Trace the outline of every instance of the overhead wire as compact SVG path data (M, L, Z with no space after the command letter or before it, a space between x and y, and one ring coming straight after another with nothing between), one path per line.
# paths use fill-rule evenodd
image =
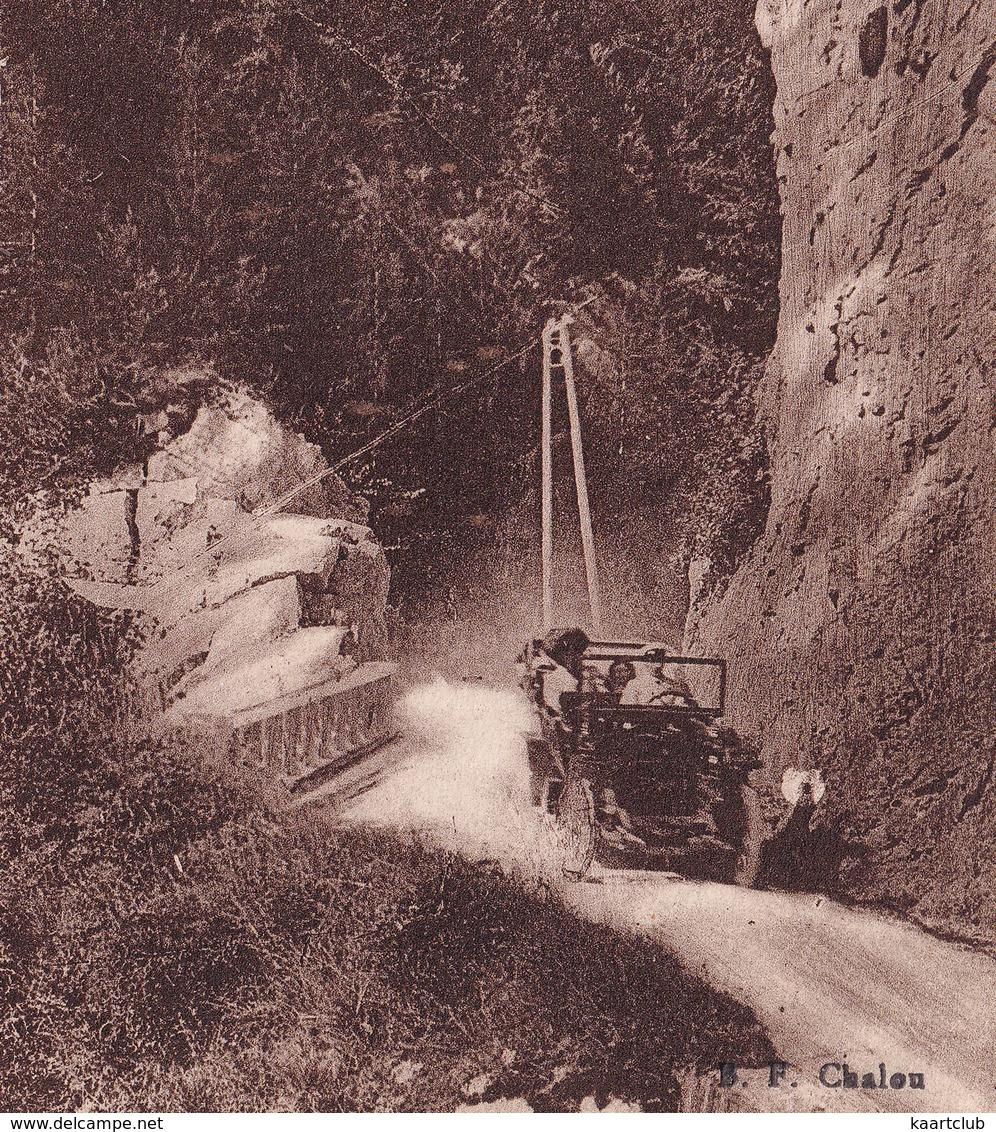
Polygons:
M485 163L480 157L435 124L428 113L420 106L417 97L407 90L374 62L342 33L298 7L289 9L288 15L297 17L317 30L320 42L327 46L333 46L357 59L399 97L403 107L413 109L421 123L446 145L483 172L488 172ZM529 351L528 345L495 366L453 390L431 395L425 407L409 413L362 449L344 458L345 466L382 443L438 405L444 404L478 384L497 370ZM538 202L555 215L563 215L565 211L563 207L523 183L521 177L513 173L519 191ZM555 245L570 237L585 220L594 218L594 213L587 209L580 209L573 223L554 237L550 244ZM509 298L512 294L509 286L502 282L501 288ZM425 269L439 281L434 272L424 263ZM493 271L496 283L498 283L497 271ZM591 299L587 299L581 306L587 306Z
M262 518L280 510L300 494L374 450L435 408L447 403L481 383L487 378L526 354L531 347L531 342L473 378L455 387L436 391L418 403L387 429L348 455L338 460L329 468L302 482L261 511L252 513L257 518ZM297 17L317 30L319 41L327 46L334 46L356 58L398 96L403 106L413 108L421 123L446 145L483 172L486 168L479 157L437 126L415 98L337 30L296 7L289 10L288 14ZM558 215L564 210L541 194L520 184L519 189ZM388 220L388 224L412 251L416 251L411 242L393 221ZM439 276L422 257L420 266L440 284ZM353 163L351 170L365 183L362 171ZM230 536L212 543L211 551ZM512 297L507 287L501 285L507 296ZM496 270L494 283L499 284ZM195 557L204 557L206 550Z
M419 103L418 99L369 58L344 35L336 29L295 7L288 13L297 16L320 31L324 43L337 47L357 59L397 95L405 100L405 105L410 106L425 127L447 146L483 172L487 171L485 164L479 156L436 125L429 114ZM558 216L564 213L563 207L525 184L521 177L513 172L513 179L517 182L519 191L530 197Z
M435 391L414 405L388 428L330 466L297 484L263 509L251 513L250 530L261 520L280 511L301 494L348 467L372 452L433 410L454 400L482 383L507 366L525 357L535 346L535 339L531 337L527 342L489 368L454 387ZM435 124L413 95L375 63L343 34L295 6L288 12L318 30L320 42L353 56L375 75L401 100L404 107L411 108L425 127L447 146L485 173L487 168L481 158ZM513 174L519 190L556 215L563 215L565 210L547 197L522 183L521 178ZM569 238L585 220L594 217L590 209L579 209L580 214L569 227L554 238L554 244ZM226 541L247 533L245 527L239 532L224 536L194 558L202 558ZM583 302L563 305L578 310L594 301L590 295Z
M331 466L296 487L259 513L259 518L276 512L301 493L330 475L342 470L369 453L435 408L457 398L509 364L525 356L532 347L531 341L483 372L453 388L432 394L377 436ZM373 61L344 35L326 23L296 7L289 12L318 30L322 43L335 46L356 58L412 109L425 127L450 148L483 172L487 168L479 156L437 126L415 97ZM960 72L940 88L913 105L904 109L906 113L938 97L955 86L960 79L977 70L986 61L984 57ZM565 211L562 207L519 181L518 189L559 216ZM582 223L580 219L557 237L556 243L567 237ZM819 92L835 85L830 83L797 98L796 104ZM885 116L875 128L876 132L899 114ZM640 13L641 21L648 31L653 31L649 21ZM637 10L637 5L626 3L631 12ZM590 299L581 304L587 306Z
M535 338L530 338L525 345L500 360L486 370L455 386L432 394L407 412L389 427L357 449L288 491L264 509L253 513L254 517L263 518L280 510L300 494L332 475L336 474L379 447L385 442L434 409L464 394L504 368L525 357L535 346Z
M264 508L250 513L250 524L217 540L188 562L194 562L216 551L221 544L244 537L264 519L279 512L300 495L355 463L432 411L458 398L513 363L522 359L535 347L535 339L531 337L524 344L485 370L451 388L439 389L414 404L389 427L328 467L297 484ZM479 157L437 126L415 98L339 32L295 7L289 12L319 30L323 43L331 44L355 57L413 109L424 126L455 152L484 172L485 166ZM557 215L563 215L564 208L520 182L518 189ZM984 59L960 72L947 84L924 99L921 104L939 96L955 85L957 80L978 69ZM558 242L571 234L582 221L583 217L558 236ZM796 100L796 104L823 89L817 88ZM893 116L888 116L876 126L877 131ZM589 305L590 298L580 305Z
M189 559L170 575L171 582L193 564L214 553L225 543L237 543L257 527L262 520L280 511L299 496L331 476L336 475L439 406L462 395L503 369L526 356L536 345L536 339L532 336L526 343L482 372L451 388L436 392L412 407L388 428L352 452L293 487L264 508L249 513L249 523L215 540L207 547ZM148 588L155 589L164 584L165 578Z

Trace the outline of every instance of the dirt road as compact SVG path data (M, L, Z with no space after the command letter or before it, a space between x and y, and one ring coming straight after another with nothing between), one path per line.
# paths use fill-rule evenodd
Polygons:
M996 964L990 958L938 940L908 926L868 912L855 912L821 897L744 890L722 885L684 882L652 874L602 872L596 882L564 886L564 899L580 916L659 940L713 985L748 1005L768 1030L774 1045L791 1067L779 1088L767 1088L767 1072L744 1070L752 1103L764 1109L966 1110L989 1111L996 1107ZM831 1085L841 1080L844 1062L861 1077L869 1071L880 1081L879 1064L886 1064L886 1081L895 1073L924 1073L924 1090L830 1088L819 1083L820 1067L830 1064L824 1075Z
M580 917L661 941L691 970L753 1009L789 1068L780 1087L767 1088L767 1071L739 1068L741 1104L761 1111L804 1110L990 1111L996 1108L996 962L986 956L933 938L914 928L868 911L853 911L822 897L746 890L723 885L682 881L662 874L600 871L588 882L562 885L563 899ZM351 819L420 830L469 855L495 857L526 873L536 868L537 841L530 841L531 814L522 730L529 716L513 692L440 683L416 690L408 699L405 722L407 740L351 806ZM865 1072L879 1084L881 1063L886 1076L924 1074L924 1089L860 1088ZM857 1074L858 1088L843 1088L844 1063Z

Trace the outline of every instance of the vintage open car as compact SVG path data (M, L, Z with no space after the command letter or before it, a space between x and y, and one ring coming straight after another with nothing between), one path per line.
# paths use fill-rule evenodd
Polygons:
M565 876L582 879L595 860L606 866L669 870L691 877L753 885L757 881L766 827L757 793L748 783L748 773L759 764L730 729L718 725L725 706L726 663L720 659L674 655L664 644L589 640L581 630L562 630L528 644L520 658L521 682L536 707L539 728L528 744L534 800L555 827Z

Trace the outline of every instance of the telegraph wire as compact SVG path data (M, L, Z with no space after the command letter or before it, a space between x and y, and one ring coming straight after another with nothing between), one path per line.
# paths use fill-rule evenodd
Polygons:
M355 450L291 489L268 506L252 513L253 518L261 519L281 510L297 496L332 475L338 473L378 448L387 441L433 410L459 397L509 365L522 359L535 348L535 338L531 338L528 342L515 352L508 355L484 371L452 388L440 389L413 407L388 428ZM219 540L208 549L212 550L223 540Z
M357 449L290 489L269 505L248 514L249 524L222 536L182 564L169 575L147 586L137 585L136 589L157 590L168 582L172 583L188 569L214 552L225 543L237 543L255 529L263 519L279 512L302 493L343 470L370 453L434 409L462 395L510 365L522 359L536 347L536 337L531 338L518 349L502 358L489 368L452 388L440 389L414 405L392 425Z

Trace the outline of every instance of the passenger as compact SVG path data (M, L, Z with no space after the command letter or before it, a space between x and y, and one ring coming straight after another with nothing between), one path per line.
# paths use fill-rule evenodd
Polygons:
M580 687L580 691L602 694L619 695L636 673L635 667L630 662L615 660L609 667L606 674L595 664L584 665Z
M694 703L691 690L685 677L685 669L680 664L661 664L656 671L656 678L659 684L658 700L669 701L683 701L689 705Z
M620 703L624 705L648 705L660 691L660 685L656 677L654 669L648 664L639 664L637 673L622 692Z
M610 666L605 682L605 689L608 693L622 695L637 675L635 665L628 661L615 660Z
M566 692L578 692L583 671L583 655L591 641L581 629L557 630L547 635L541 643L541 649L554 665L542 675L543 703L553 712L558 713L562 710L560 696Z

